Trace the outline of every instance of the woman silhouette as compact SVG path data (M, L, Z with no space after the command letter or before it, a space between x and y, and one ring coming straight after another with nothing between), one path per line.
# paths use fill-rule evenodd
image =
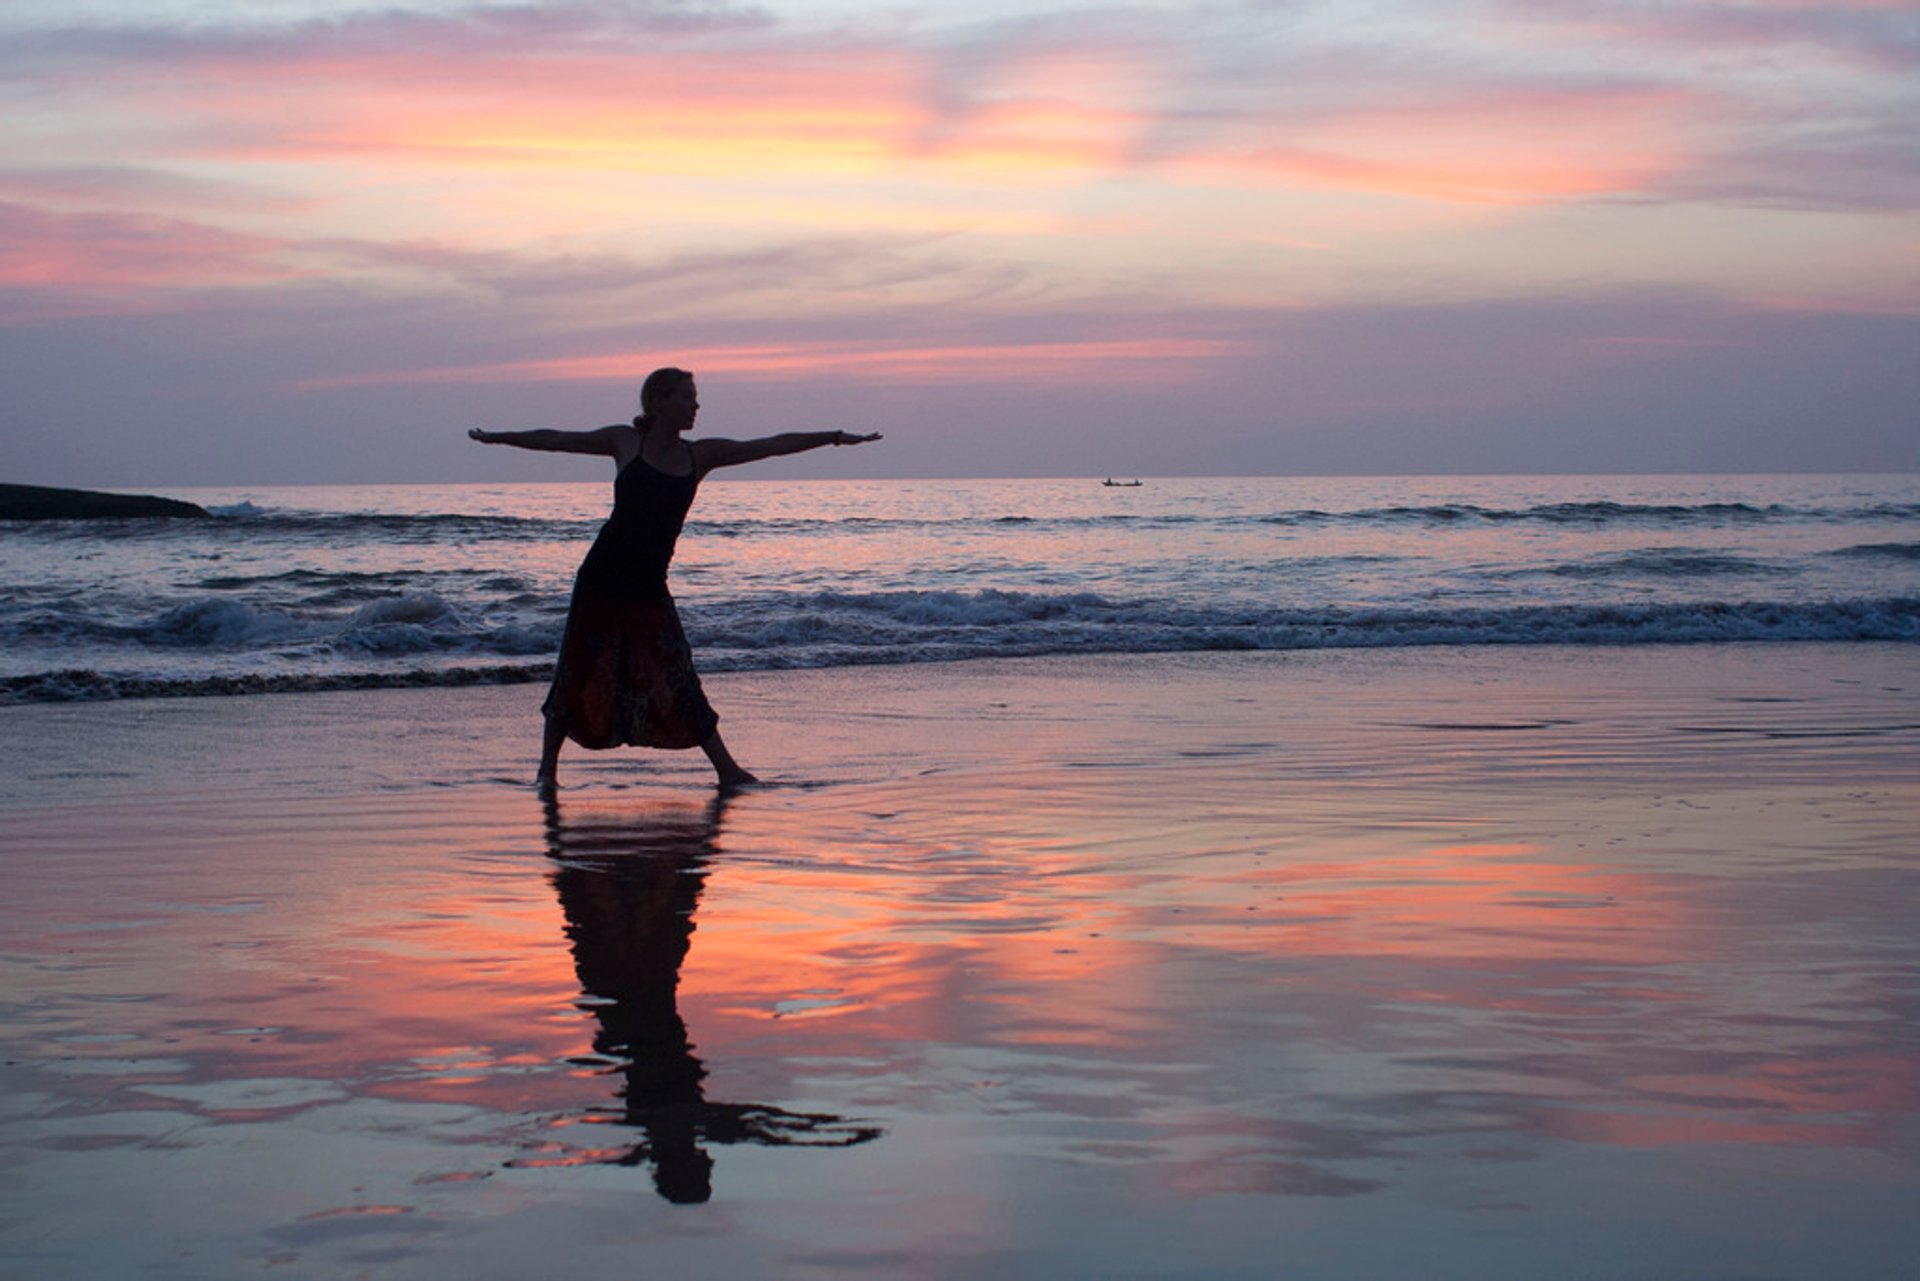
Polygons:
M498 432L472 429L468 436L482 443L608 456L617 464L614 507L578 571L552 686L543 708L545 728L536 785L544 796L555 791L560 749L566 738L595 751L625 744L677 749L702 747L725 788L758 781L732 758L719 733L717 716L704 695L667 581L668 566L699 483L712 470L831 445L853 445L881 439L842 431L794 432L741 441L721 439L685 440L700 407L692 374L665 367L649 375L641 389L641 414L631 422L588 431L533 430Z

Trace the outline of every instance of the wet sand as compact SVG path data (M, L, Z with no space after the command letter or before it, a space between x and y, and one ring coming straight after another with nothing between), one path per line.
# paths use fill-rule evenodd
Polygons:
M1920 652L1911 647L1772 645L1055 659L710 678L735 753L783 785L717 799L697 754L569 753L555 806L529 791L539 690L521 686L0 708L0 1274L12 1277L594 1277L623 1274L830 1277L1901 1277L1920 1253L1920 930Z

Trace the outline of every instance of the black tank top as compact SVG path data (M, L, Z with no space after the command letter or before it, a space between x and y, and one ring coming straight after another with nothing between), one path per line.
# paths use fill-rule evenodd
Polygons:
M637 455L616 474L614 507L579 569L575 584L615 597L638 600L668 599L667 570L699 481L697 469L681 477L662 472Z

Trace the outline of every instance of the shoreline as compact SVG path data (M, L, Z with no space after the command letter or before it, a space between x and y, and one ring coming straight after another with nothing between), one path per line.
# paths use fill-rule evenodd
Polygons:
M1398 774L1391 724L1456 731L1474 742L1501 728L1577 754L1582 729L1649 736L1636 749L1667 760L1699 750L1713 759L1741 746L1822 738L1821 706L1859 722L1830 732L1853 741L1871 761L1909 746L1920 727L1920 648L1903 642L1719 642L1624 646L1490 646L1055 655L702 674L728 733L775 760L773 771L802 774L813 749L846 750L859 767L945 751L942 767L1034 766L1040 757L1004 736L1026 716L1045 726L1120 716L1130 700L1139 715L1168 716L1149 691L1184 679L1201 683L1208 701L1179 709L1181 749L1204 750L1213 717L1244 720L1247 705L1231 687L1245 681L1270 702L1259 713L1334 750L1369 753L1365 768ZM382 787L493 785L532 760L539 732L537 680L10 704L0 706L0 723L13 727L0 751L0 806L48 801L54 783L86 785L89 756L110 763L94 783L109 790L158 770L157 788L180 791L186 771L213 771L197 785L218 787L268 765L281 783L298 777L299 738L361 728L359 759ZM590 783L700 780L706 768L697 753L628 749L591 753L569 743L562 761ZM1690 700L1714 707L1721 724L1660 726L1657 711ZM484 729L437 743L432 728L441 722ZM222 749L221 761L197 762L181 745ZM860 752L851 739L873 733L885 748ZM477 745L481 735L508 746L498 754ZM929 741L915 741L915 720L925 723Z

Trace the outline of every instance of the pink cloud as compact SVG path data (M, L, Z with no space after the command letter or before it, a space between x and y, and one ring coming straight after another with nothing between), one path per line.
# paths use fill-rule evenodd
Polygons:
M58 214L11 204L0 204L0 284L22 300L11 320L149 310L183 290L270 284L296 279L301 273L276 260L285 243L268 237L241 234L193 222L127 213Z
M956 381L983 384L1077 381L1096 375L1104 379L1154 382L1191 376L1190 362L1220 358L1241 351L1241 344L1218 339L1136 338L1027 343L911 344L854 341L712 346L688 349L662 349L478 365L364 373L304 381L296 390L413 383L474 383L540 381L632 381L656 365L671 363L744 381L804 381L856 377L866 382L915 384Z
M1126 174L1160 182L1188 179L1400 194L1444 201L1524 203L1694 191L1730 199L1766 176L1779 104L1741 99L1738 78L1698 92L1645 55L1772 43L1874 57L1883 70L1911 64L1920 42L1898 34L1910 6L1894 3L1583 3L1509 0L1502 19L1458 29L1414 64L1393 48L1391 24L1372 43L1298 48L1255 39L1242 48L1205 24L1135 26L1123 40L1091 17L1081 30L1038 22L981 25L977 41L940 43L903 28L801 32L755 11L512 7L447 15L366 17L241 35L133 33L95 40L92 61L46 73L45 85L167 125L156 145L184 156L250 163L358 162L500 174L549 170L691 174L757 181L929 178L1014 185ZM1721 155L1743 158L1717 181Z
M1444 201L1531 203L1629 192L1685 166L1689 160L1688 125L1694 98L1678 90L1538 89L1521 90L1457 90L1429 97L1347 107L1298 124L1275 120L1267 131L1273 142L1194 157L1183 163L1197 170L1255 180L1377 192Z

